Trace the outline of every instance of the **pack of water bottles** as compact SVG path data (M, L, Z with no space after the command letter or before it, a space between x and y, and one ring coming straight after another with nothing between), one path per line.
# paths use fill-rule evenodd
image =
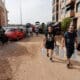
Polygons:
M55 45L54 49L54 53L57 55L59 55L59 45Z
M60 47L59 50L59 56L60 58L64 58L66 54L66 49L64 47Z

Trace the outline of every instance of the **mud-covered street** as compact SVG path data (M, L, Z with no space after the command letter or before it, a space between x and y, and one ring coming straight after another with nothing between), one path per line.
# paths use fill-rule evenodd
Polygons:
M66 63L63 61L56 60L52 63L47 57L42 55L41 53L41 49L42 45L43 36L40 35L39 37L34 36L34 37L27 39L27 38L18 42L13 42L8 44L3 47L0 47L0 80L80 80L80 65L74 67L74 69L67 69L66 67Z

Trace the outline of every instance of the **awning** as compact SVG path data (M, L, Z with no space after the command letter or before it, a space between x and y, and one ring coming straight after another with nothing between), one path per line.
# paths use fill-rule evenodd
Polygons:
M72 20L77 19L79 18L77 17L71 17Z
M60 25L61 22L57 22L52 26L56 26Z

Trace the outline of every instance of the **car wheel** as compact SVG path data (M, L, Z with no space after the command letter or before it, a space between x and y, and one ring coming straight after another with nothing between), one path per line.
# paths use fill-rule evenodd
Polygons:
M19 38L19 37L17 37L16 39L18 42Z

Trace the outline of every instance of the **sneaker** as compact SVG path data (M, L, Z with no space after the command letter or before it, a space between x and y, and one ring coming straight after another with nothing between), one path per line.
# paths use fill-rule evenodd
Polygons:
M70 64L67 64L67 68L70 69L72 69L73 65L72 67L72 64L68 63Z
M51 57L50 60L51 62L55 62L54 61Z

